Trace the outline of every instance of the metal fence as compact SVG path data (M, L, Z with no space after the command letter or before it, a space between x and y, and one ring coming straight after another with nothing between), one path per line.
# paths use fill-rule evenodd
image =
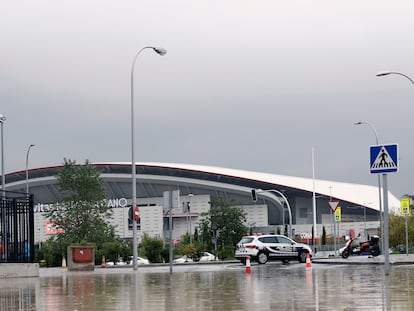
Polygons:
M0 262L17 263L21 263L34 262L34 219L33 196L25 193L0 190Z

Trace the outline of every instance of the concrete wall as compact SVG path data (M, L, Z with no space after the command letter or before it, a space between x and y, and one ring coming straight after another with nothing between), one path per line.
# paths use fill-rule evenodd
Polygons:
M10 278L31 277L38 277L39 275L39 267L38 263L1 263L0 266L0 278Z

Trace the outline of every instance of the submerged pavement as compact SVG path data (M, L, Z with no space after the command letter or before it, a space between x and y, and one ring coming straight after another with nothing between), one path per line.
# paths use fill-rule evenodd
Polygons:
M375 256L359 255L352 255L345 259L340 256L334 256L332 252L318 252L312 259L312 263L327 264L378 264L383 265L385 262L385 256L381 255L374 257ZM390 265L407 265L414 264L414 254L389 254L389 261Z

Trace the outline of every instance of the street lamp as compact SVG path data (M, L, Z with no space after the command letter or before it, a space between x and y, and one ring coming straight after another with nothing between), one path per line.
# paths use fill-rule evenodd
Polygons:
M191 193L189 195L188 193L189 200L187 208L187 210L189 217L189 225L190 237L189 235L190 241L190 245L192 245L192 233L191 216L191 198L195 195Z
M382 71L384 72L380 72L375 75L378 77L383 77L381 76L391 75L393 74L402 76L409 80L412 84L414 84L414 80L408 76L402 73L398 72L386 71Z
M6 119L6 117L5 116L0 114L1 133L1 160L2 172L1 170L2 178L2 195L4 198L5 194L5 182L4 163L4 152L3 133L3 125Z
M383 222L382 207L381 188L381 178L379 173L378 175L378 190L379 200L380 220L381 242L382 249L385 251L383 247ZM371 128L374 133L376 141L376 145L379 145L379 142L377 132L375 128L370 122L364 121L358 121L360 122L355 122L354 125L367 125ZM387 74L388 73L384 73L383 75Z
M137 206L136 197L136 168L134 148L134 69L136 61L139 55L143 50L147 49L151 49L158 54L162 56L168 52L165 49L151 46L147 46L140 49L135 56L132 63L131 70L131 153L132 175L132 204L133 210ZM137 255L138 257L137 248L137 236L136 221L134 216L133 219L133 269L137 271Z
M29 177L28 172L28 165L29 153L31 149L31 148L35 146L36 145L32 144L28 147L26 157L26 193L28 198L29 196L29 185L28 181Z
M256 193L267 192L273 193L271 192L273 192L281 196L285 202L287 206L289 215L289 223L288 236L291 237L292 237L291 231L292 229L292 217L291 208L289 203L285 195L281 192L275 189L270 189L264 190L260 189L256 189ZM284 222L284 216L285 218L284 209L284 205L282 205L282 214L283 224ZM281 203L278 200L279 204Z
M1 136L1 164L2 168L1 172L2 176L2 200L4 200L5 196L5 183L4 162L4 154L3 133L3 125L6 119L6 117L5 116L0 114ZM7 236L6 219L6 215L5 210L3 210L2 215L1 224L2 222L2 231L3 241L1 241L4 252L3 254L3 258L7 258L8 256L8 249L7 240L5 237Z

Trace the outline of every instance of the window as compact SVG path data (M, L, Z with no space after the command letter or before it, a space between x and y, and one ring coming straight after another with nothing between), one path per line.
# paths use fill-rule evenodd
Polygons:
M259 240L260 242L268 244L273 243L278 243L277 238L276 236L269 236L271 237L267 236L269 237L265 237L259 238Z
M279 243L290 244L293 242L289 239L285 237L278 237L278 239Z

